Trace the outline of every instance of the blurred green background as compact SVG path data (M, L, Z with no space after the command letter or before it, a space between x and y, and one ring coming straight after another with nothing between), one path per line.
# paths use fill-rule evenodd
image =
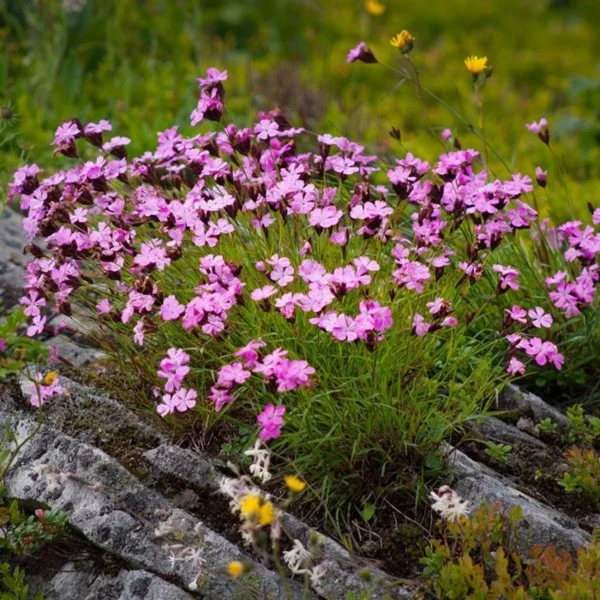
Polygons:
M477 139L438 103L427 101L427 116L437 130L434 136L412 86L396 87L399 79L380 65L345 64L347 51L364 39L382 62L393 65L400 55L387 43L391 36L406 28L417 38L412 56L421 71L422 83L462 113L469 122L479 123L469 75L462 62L468 54L486 55L495 71L482 90L487 137L513 168L533 174L534 166L551 167L549 191L561 171L564 185L556 185L548 203L557 219L583 213L586 202L596 200L600 165L600 2L596 0L381 0L369 3L357 0L0 0L0 103L3 107L0 154L1 182L5 183L13 169L25 160L59 167L61 159L52 159L49 145L60 120L75 116L83 120L107 118L113 122L113 134L132 137L134 153L153 148L157 132L177 123L189 132L189 115L198 95L195 78L212 66L228 69L230 77L227 87L228 117L239 125L251 122L256 110L278 106L296 122L314 130L346 135L383 154L404 151L387 134L392 125L401 129L405 148L431 160L441 149L436 135L445 127L452 127L464 146L477 145ZM550 121L554 153L550 152L523 124L545 115Z

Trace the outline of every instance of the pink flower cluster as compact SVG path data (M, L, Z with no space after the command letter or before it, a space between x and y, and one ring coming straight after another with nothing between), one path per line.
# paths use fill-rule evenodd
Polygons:
M224 405L233 402L232 394L235 387L244 384L253 374L260 374L268 385L279 393L295 390L300 387L308 387L312 384L311 377L316 371L304 360L291 360L287 357L288 351L279 348L262 358L259 351L267 345L261 340L253 340L234 354L242 361L224 365L219 371L216 383L211 389L209 397L215 404L215 410L220 411Z
M250 129L227 124L217 131L184 137L175 126L160 133L155 150L129 160L127 153L128 138L103 139L111 124L68 121L56 129L55 151L69 157L79 157L78 143L89 143L100 156L45 178L35 164L17 170L8 196L20 198L32 262L27 266L26 291L22 301L30 321L29 336L44 332L48 311L71 315L73 300L92 291L99 319L108 325L115 322L127 325L136 344L146 346L167 325L216 346L227 339L247 311L268 311L286 327L307 323L310 334L375 349L405 321L396 318L409 304L413 332L419 336L442 335L447 328L469 324L471 317L463 307L437 296L436 283L446 278L469 291L492 269L498 286L490 300L519 290L519 272L511 266L497 264L490 270L490 255L507 239L532 226L538 215L523 199L533 188L531 177L516 174L506 180L495 179L479 166L479 152L469 149L442 153L433 165L408 153L386 169L360 145L340 136L318 135L311 150L297 151L300 138L308 149L311 135L292 126L279 110L259 114L257 123ZM235 393L261 378L277 394L311 386L315 372L305 359L291 359L283 347L261 356L264 343L254 340L235 354L241 360L218 367L208 397L218 410L232 401ZM594 300L599 277L595 261L600 248L598 209L590 227L577 222L564 224L556 233L556 245L568 244L564 260L581 269L559 272L548 280L550 302L568 318L577 315ZM516 307L497 325L507 343L510 374L524 373L524 359L561 368L562 357L552 342L527 335L531 328L548 329L553 318L540 307ZM164 394L158 408L161 415L190 410L198 401L198 391L182 387L196 361L181 348L171 347L158 368L157 376L164 381ZM193 124L223 118L226 73L213 68L200 80L200 98L191 118ZM261 413L263 439L272 439L282 426L283 406ZM173 284L182 268L198 274L195 288L178 290ZM349 62L375 60L366 45L359 45L348 57ZM548 125L535 125L544 136Z

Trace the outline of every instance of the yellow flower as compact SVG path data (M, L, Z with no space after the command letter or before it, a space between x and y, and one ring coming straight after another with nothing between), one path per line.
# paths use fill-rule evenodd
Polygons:
M402 32L393 37L390 41L390 45L394 47L399 49L401 53L405 54L411 51L414 45L415 38L407 31L403 30Z
M386 10L386 6L377 0L366 0L365 7L368 13L373 16L381 16Z
M263 501L259 496L253 494L249 494L241 500L240 505L242 517L248 520L255 520L262 525L268 525L272 523L274 516L274 511L272 503L267 501Z
M306 487L306 483L297 477L293 475L288 475L284 477L285 483L289 490L295 493L302 492Z
M48 371L45 376L41 383L44 385L50 385L56 381L59 375L56 371Z
M482 73L486 69L487 65L487 57L480 58L476 56L472 56L465 59L464 63L469 72L475 77Z
M244 570L244 566L242 562L238 561L231 561L228 565L228 572L231 577L235 579L239 578L242 574Z

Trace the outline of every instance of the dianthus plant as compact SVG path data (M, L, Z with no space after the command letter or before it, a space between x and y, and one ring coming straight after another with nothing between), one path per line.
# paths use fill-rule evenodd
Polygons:
M564 359L550 337L552 319L541 308L517 301L504 313L504 294L518 294L520 273L509 264L495 260L496 250L529 228L538 216L525 200L533 185L525 174L498 181L483 170L476 150L448 151L431 163L407 153L390 165L344 137L316 135L292 126L278 110L261 114L252 129L222 123L225 73L212 68L200 81L200 98L191 125L218 122L218 130L186 137L175 127L159 133L157 149L129 159L126 138L105 139L111 124L67 121L56 131L55 152L75 158L96 148L99 156L43 179L37 165L20 168L11 187L11 197L20 196L33 261L28 265L26 293L22 301L31 320L29 335L42 334L48 327L48 310L70 315L82 307L94 313L95 330L114 357L155 388L156 410L167 420L190 410L257 424L256 434L294 462L307 481L323 481L323 492L338 484L348 496L365 497L382 484L404 485L414 477L406 465L431 465L440 442L487 404L494 386L525 371L531 363L560 370ZM495 323L495 329L478 335L475 325L483 317ZM479 280L494 281L491 291L483 298ZM586 266L587 277L596 283L596 271ZM557 276L556 291L566 281Z

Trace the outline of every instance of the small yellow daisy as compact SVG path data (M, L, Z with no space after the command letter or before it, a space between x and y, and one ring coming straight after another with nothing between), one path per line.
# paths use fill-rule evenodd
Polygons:
M482 57L472 56L465 59L464 63L469 72L475 77L482 73L487 67L487 57Z
M238 561L231 561L228 565L228 572L231 577L235 579L239 578L242 574L244 570L244 566L242 562Z
M293 475L288 475L284 477L285 483L289 490L295 493L299 493L303 491L306 487L306 483L299 478Z
M414 45L415 38L408 31L404 30L398 34L390 39L390 45L394 47L399 49L401 53L405 54L411 51Z
M366 10L370 15L375 16L380 16L386 12L386 6L377 0L366 0L365 5Z
M48 371L42 381L43 385L50 385L56 381L59 375L56 371Z

